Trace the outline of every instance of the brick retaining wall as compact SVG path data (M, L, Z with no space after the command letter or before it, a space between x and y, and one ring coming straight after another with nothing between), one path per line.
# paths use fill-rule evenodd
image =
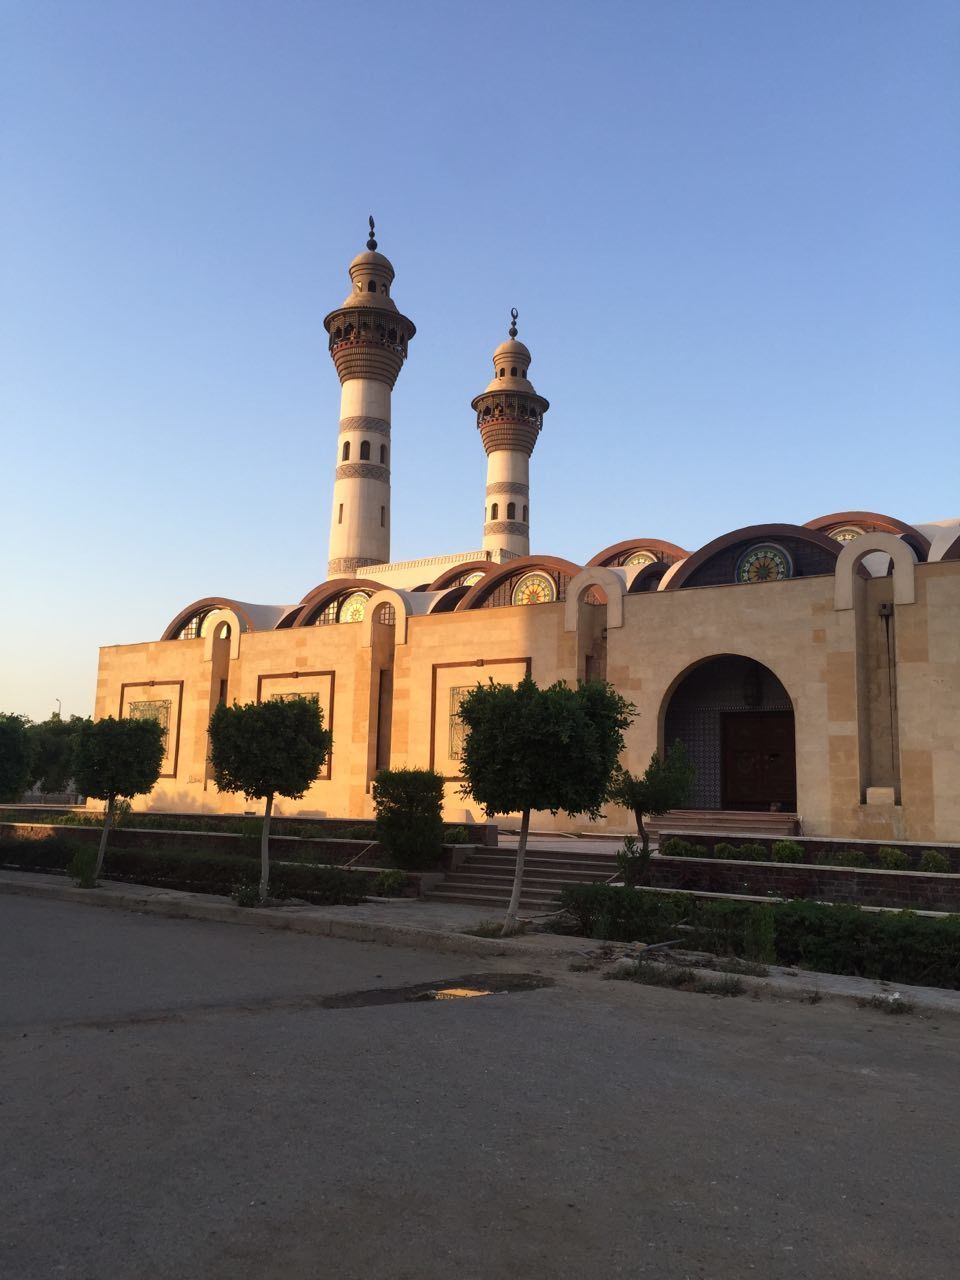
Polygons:
M654 888L697 890L714 893L813 899L821 901L922 910L960 912L960 875L881 871L858 868L839 868L758 862L726 861L709 858L676 858L657 856L651 860L648 884Z

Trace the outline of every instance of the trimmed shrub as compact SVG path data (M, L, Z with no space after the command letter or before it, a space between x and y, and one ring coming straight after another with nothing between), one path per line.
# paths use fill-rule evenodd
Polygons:
M444 845L462 845L471 843L471 836L463 825L444 828L442 840Z
M586 935L618 941L658 942L681 937L689 948L744 955L754 952L751 958L825 972L862 976L892 982L960 988L960 915L930 917L908 912L872 912L853 906L824 904L797 900L766 905L730 902L605 885L567 885L560 899Z
M97 884L96 873L97 852L94 847L78 849L74 854L66 869L68 875L72 877L77 887L84 888L95 888Z
M731 842L716 842L713 847L713 857L723 860L732 860L738 858L737 848Z
M109 871L100 873L102 878L230 896L239 882L259 882L259 860L235 855L213 855L190 853L159 853L137 850L112 850ZM278 897L299 897L315 904L351 904L363 901L370 879L365 873L318 865L279 863L272 878L272 893ZM41 840L21 841L14 839L0 839L0 863L26 870L66 872L76 854L90 852L86 849L77 850L56 836Z
M383 869L374 876L372 892L377 896L392 897L401 895L406 887L407 883L407 875L399 869Z
M818 858L818 863L822 865L853 868L862 868L868 865L867 855L864 851L857 849L842 849L822 852Z
M677 836L672 836L660 848L661 855L671 857L707 857L711 856L706 846L697 844ZM713 856L717 856L715 852Z
M949 859L937 850L929 849L922 852L918 866L919 871L929 873L949 873L951 868Z
M773 862L790 863L804 863L804 847L795 840L786 839L774 841L772 845L772 858Z
M878 851L877 856L880 867L887 870L903 871L910 869L910 860L907 854L899 848L886 846L881 846Z
M429 870L437 867L442 854L443 828L441 813L444 790L443 778L432 769L388 770L381 770L375 777L372 791L376 812L376 838L395 865L403 870Z

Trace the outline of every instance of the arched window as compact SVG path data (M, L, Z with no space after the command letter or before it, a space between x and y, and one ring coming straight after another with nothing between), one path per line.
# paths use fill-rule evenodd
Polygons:
M350 457L350 441L345 441L342 448L342 461L348 461Z
M517 368L515 367L511 367L511 377L516 377L517 375Z
M491 506L490 516L491 520L497 520L499 517L499 508L497 503L493 503Z
M527 370L525 366L524 368L521 369L521 376L525 378L526 378L527 374Z
M516 505L513 501L507 504L507 520L514 520L516 516Z
M366 440L362 440L360 447L360 460L369 460L370 456L370 443Z
M371 293L377 293L377 286L376 281L371 279L368 283L367 290Z
M499 377L504 378L506 374L506 370L505 368L501 368L499 372Z
M380 511L380 523L381 527L385 527L385 506L381 506Z
M342 524L343 520L343 504L339 504L338 519L338 524Z
M522 518L524 523L528 523L528 509L527 505L523 505L523 513Z
M387 460L387 446L382 444L379 450L379 460L381 465L385 465Z

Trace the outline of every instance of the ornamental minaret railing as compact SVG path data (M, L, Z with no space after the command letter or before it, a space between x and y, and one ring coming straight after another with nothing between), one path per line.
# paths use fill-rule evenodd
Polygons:
M353 288L341 306L324 317L324 326L329 336L329 349L341 383L341 404L327 577L354 576L365 566L389 562L390 552L391 393L407 354L408 343L416 331L413 322L399 312L390 294L395 272L388 258L378 252L372 216L367 251L357 256L348 266Z
M532 356L526 346L517 340L517 311L514 307L508 340L496 348L493 356L494 376L484 392L472 401L488 462L483 534L483 550L506 550L519 555L529 555L530 494L529 485L529 461L550 402L537 394L527 375Z

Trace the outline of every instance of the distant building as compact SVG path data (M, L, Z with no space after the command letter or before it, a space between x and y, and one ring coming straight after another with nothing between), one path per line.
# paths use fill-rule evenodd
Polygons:
M324 321L342 389L326 578L294 605L253 605L214 595L181 608L158 641L101 649L95 715L156 716L166 729L167 753L161 782L140 804L151 808L235 811L243 799L216 792L208 760L207 723L216 704L305 695L318 699L335 742L325 772L300 802L281 802L278 812L360 817L371 814L370 779L384 765L429 765L447 776L449 816L477 809L458 796L459 700L479 680L516 681L529 671L538 683L606 677L639 709L627 736L627 765L642 770L652 752L679 737L698 766L693 808L798 812L806 833L893 840L960 841L960 520L917 526L873 512L851 511L814 518L804 525L770 524L728 532L694 552L641 532L599 551L584 566L528 550L536 508L528 466L549 405L530 382L531 353L518 339L515 311L508 338L493 351L493 378L471 403L488 463L479 549L391 563L391 395L416 330L391 296L395 269L377 249L372 226L367 250L350 263L351 293ZM538 826L583 826L542 814ZM613 811L610 823L623 830L626 815Z

